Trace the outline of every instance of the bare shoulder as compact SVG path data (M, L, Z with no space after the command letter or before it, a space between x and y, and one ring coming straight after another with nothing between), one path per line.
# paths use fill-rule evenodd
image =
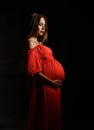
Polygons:
M28 39L29 50L30 49L31 49L38 45L38 42L33 40L33 38L32 38Z

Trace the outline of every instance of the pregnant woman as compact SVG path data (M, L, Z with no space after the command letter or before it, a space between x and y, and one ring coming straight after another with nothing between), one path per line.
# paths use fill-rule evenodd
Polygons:
M61 93L60 91L64 81L65 77L65 72L63 67L55 58L51 49L47 46L44 44L47 42L48 36L48 32L47 19L43 14L33 13L30 22L30 31L27 39L29 48L27 52L27 69L28 73L31 78L32 83L31 88L30 99L28 115L26 127L26 130L61 130Z

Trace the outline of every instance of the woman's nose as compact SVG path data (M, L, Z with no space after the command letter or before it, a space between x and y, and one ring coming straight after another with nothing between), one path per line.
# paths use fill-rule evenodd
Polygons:
M45 26L42 26L42 29L45 30Z

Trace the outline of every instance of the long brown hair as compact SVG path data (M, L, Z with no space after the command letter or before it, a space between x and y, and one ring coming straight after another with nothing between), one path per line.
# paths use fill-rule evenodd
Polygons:
M38 37L38 41L43 43L44 44L47 42L48 38L48 28L47 17L42 14L38 13L34 13L30 16L29 29L27 40L28 39L31 37L36 35L38 29L38 25L41 17L43 17L45 20L45 32L43 36Z
M40 19L42 16L45 20L45 31L44 35L38 38L38 41L42 43L42 44L46 44L46 43L48 39L48 28L47 17L46 17L42 14L34 13L30 15L29 15L26 21L28 22L26 22L27 24L26 25L27 29L26 27L26 32L25 39L23 47L23 61L22 59L23 63L23 67L26 73L27 73L27 61L28 53L27 52L29 48L28 45L28 39L33 36L35 36L37 32Z

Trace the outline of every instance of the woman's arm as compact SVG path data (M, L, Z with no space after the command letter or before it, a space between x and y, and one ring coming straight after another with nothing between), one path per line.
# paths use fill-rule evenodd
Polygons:
M61 87L62 85L62 84L61 80L52 80L40 72L35 75L39 76L42 80L43 78L44 83L50 86L50 87L57 88Z

